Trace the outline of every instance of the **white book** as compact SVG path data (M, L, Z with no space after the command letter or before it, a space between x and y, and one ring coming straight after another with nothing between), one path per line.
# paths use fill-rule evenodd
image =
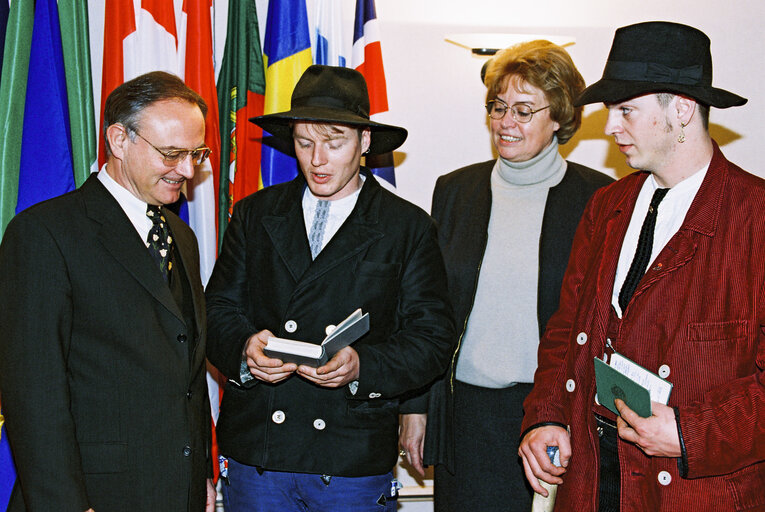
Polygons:
M286 363L291 362L316 367L322 366L340 350L354 342L369 331L369 313L363 313L359 307L338 325L335 329L322 340L321 344L276 337L269 337L264 352L269 357L279 359Z

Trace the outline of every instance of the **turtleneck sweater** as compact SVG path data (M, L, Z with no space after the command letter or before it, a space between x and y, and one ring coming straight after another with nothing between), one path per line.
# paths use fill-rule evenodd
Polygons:
M535 157L525 162L512 162L499 158L491 174L491 194L492 198L487 245L481 265L474 303L461 344L456 370L456 379L469 384L490 388L503 388L518 383L532 383L540 335L537 316L538 275L539 271L539 244L545 207L549 189L560 183L568 166L559 153L555 136L552 142Z

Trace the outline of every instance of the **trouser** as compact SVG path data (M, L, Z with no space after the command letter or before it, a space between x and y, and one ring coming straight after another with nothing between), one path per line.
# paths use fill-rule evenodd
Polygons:
M598 512L620 512L620 470L617 445L618 441L618 433L615 423L607 418L596 414L595 417L598 430L600 451L599 503Z
M228 482L224 482L223 487L224 509L228 512L332 512L344 511L365 512L395 512L397 508L397 484L391 472L381 475L358 477L345 477L261 470L255 467L239 463L229 457L228 462Z

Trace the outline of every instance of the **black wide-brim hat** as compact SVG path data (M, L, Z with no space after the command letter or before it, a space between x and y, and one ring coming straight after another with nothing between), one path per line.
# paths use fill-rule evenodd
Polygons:
M371 141L368 153L373 154L387 153L401 146L408 136L407 130L401 127L374 122L369 119L370 102L366 83L362 74L350 68L320 65L311 65L303 74L294 88L291 99L291 107L289 111L258 116L249 120L272 135L291 145L293 141L291 123L299 121L346 125L354 127L368 127L371 131Z
M747 99L722 89L712 87L712 63L709 38L702 32L690 26L667 22L645 22L617 29L604 71L602 79L586 88L575 102L576 106L599 102L615 103L647 93L667 92L688 96L703 104L720 108L744 105Z

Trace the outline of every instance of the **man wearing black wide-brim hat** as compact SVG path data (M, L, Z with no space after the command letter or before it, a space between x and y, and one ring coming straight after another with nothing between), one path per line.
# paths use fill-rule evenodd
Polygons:
M525 404L524 435L520 451L529 481L536 491L545 494L537 479L558 485L556 510L599 511L682 511L765 510L765 193L765 181L728 162L708 131L709 107L725 108L743 105L748 100L713 86L709 38L696 28L665 22L648 22L617 29L602 79L583 91L578 104L604 102L609 114L605 129L636 172L597 192L586 210L576 236L562 290L560 309L548 324L540 349L534 388ZM623 401L613 398L620 389L596 387L594 357L644 383L651 393L650 413L641 417ZM559 446L563 468L552 467L546 453L547 446Z
M360 166L361 155L391 152L403 143L408 132L402 128L369 120L369 99L363 76L353 69L311 65L296 84L289 111L257 117L252 120L270 134L292 145L302 173L293 181L264 189L236 203L208 289L209 360L228 377L216 433L222 455L223 492L227 511L396 511L397 484L391 472L398 458L398 400L404 394L427 385L447 368L455 333L446 292L446 276L433 222L425 212L382 188L368 169ZM263 350L270 336L318 343L357 308L369 314L370 331L317 369L266 356Z

